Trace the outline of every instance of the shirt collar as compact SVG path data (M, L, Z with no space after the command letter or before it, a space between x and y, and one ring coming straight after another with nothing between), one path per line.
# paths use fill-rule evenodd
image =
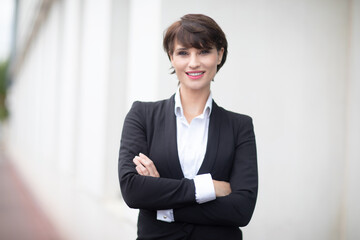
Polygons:
M183 110L181 102L180 93L180 87L178 87L175 96L175 106L174 111L176 116L179 117L184 117ZM203 112L203 116L209 117L211 113L212 107L212 93L210 92L209 96L206 102Z

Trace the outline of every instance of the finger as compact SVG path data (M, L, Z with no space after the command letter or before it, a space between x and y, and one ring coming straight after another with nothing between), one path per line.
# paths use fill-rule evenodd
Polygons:
M133 160L134 164L135 162L136 167L135 167L137 171L140 175L145 175L143 176L150 175L148 170L144 167L138 159L136 156Z
M159 175L154 165L151 160L145 158L141 158L138 156L136 156L133 160L133 162L137 165L135 166L139 166L139 168L143 174L142 175L150 176L155 177L159 177Z
M137 167L135 168L139 175L146 176L148 175L148 171L145 169L147 168L145 168L140 165L137 165L139 166L135 166Z
M149 175L154 177L158 177L159 175L155 166L153 162L145 155L141 153L135 158L149 171Z
M138 157L134 157L133 160L133 162L136 166L141 165L142 165L141 162L136 158Z
M149 172L143 165L140 164L135 167L137 168L135 168L140 175L146 176L150 175Z
M151 169L147 169L150 171L151 175L152 176L156 177L160 177L160 176L157 170L155 165L152 160L145 155L146 154L140 153L139 156L140 158L145 160L144 164L147 163L149 163L151 165Z

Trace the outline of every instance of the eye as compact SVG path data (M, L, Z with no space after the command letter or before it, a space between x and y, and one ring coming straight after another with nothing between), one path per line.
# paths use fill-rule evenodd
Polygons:
M210 50L204 49L200 51L200 54L204 55L210 53Z
M177 55L183 56L188 55L187 51L179 51L178 50Z

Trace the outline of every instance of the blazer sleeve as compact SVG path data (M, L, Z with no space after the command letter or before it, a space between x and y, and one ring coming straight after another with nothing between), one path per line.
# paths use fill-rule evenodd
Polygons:
M145 108L145 103L135 102L126 117L124 123L121 140L118 163L118 173L121 191L124 200L130 208L139 208L151 210L178 208L195 203L195 187L193 181L185 178L180 180L176 179L162 178L158 178L138 175L133 162L133 158L140 153L148 155L148 143L146 133L147 132L146 125L147 127Z
M230 178L230 183L232 191L230 195L224 197L220 197L213 201L202 204L194 204L190 206L174 209L174 215L175 221L199 224L213 225L244 226L249 223L255 207L257 197L258 183L257 160L255 137L253 129L252 121L250 117L246 117L245 121L241 122L242 127L236 135L236 146L232 171Z

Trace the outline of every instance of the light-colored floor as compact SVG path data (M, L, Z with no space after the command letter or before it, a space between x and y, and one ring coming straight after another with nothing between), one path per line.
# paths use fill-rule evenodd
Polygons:
M107 199L98 199L77 188L75 184L66 178L62 179L52 173L30 163L23 156L19 157L9 158L8 148L6 152L0 143L0 240L96 240L100 239L111 240L131 240L136 238L136 230L137 210L128 208L121 198ZM14 159L19 159L23 161L14 161ZM13 153L17 151L12 150Z
M62 239L51 221L44 213L38 203L32 195L27 186L25 185L23 180L10 161L5 157L2 149L0 149L0 239L7 240L58 240Z

